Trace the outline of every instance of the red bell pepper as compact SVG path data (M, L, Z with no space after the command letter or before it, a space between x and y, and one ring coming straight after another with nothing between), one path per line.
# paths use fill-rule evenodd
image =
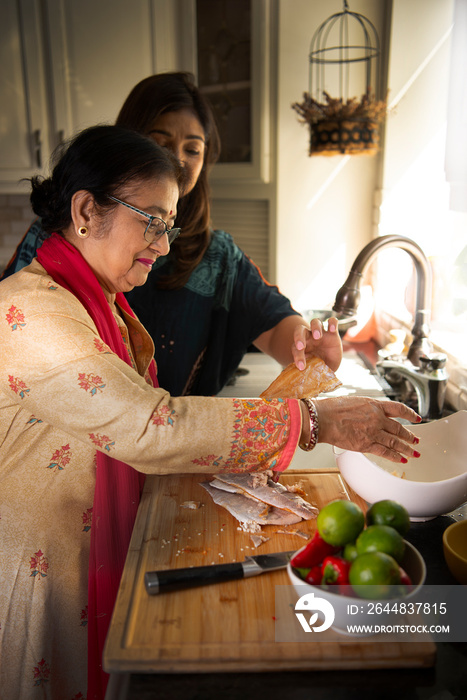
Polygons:
M311 568L319 564L321 564L326 556L336 553L340 549L329 544L323 540L317 530L313 537L303 550L294 555L291 560L291 565L296 568Z
M412 586L412 581L410 577L405 571L402 567L399 567L399 571L400 575L401 583L407 586Z
M320 563L311 568L305 578L306 583L313 585L320 585L322 578L322 567Z
M322 566L322 577L321 584L331 584L344 585L349 583L348 574L352 563L338 556L327 556L324 560Z

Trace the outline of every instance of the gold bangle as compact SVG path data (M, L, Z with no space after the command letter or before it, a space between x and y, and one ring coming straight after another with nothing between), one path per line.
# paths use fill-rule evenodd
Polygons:
M309 398L303 398L302 400L307 407L309 415L310 421L310 438L307 444L300 444L299 447L305 451L311 451L316 445L318 441L318 433L319 427L318 418L318 414L314 404Z

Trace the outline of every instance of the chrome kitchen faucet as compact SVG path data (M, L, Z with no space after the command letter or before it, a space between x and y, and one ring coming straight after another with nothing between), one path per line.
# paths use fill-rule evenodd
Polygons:
M373 240L364 247L354 261L347 279L336 295L333 311L344 317L355 316L360 299L360 284L365 268L381 249L392 247L396 247L406 251L412 258L415 267L417 280L416 293L416 306L412 331L412 341L406 357L400 356L388 358L376 364L376 370L395 388L406 380L415 390L418 402L418 410L423 419L429 420L441 418L443 409L448 376L445 366L446 356L441 353L433 353L432 345L428 339L431 310L431 292L432 282L430 265L421 248L411 239L397 235L386 235Z

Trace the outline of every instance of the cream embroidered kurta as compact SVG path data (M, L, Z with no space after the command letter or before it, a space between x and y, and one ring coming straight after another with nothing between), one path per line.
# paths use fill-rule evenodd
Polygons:
M153 342L136 319L115 317L134 361L134 369L119 359L99 337L94 323L78 299L57 284L36 261L0 284L0 700L47 698L70 700L86 697L87 655L87 577L95 475L95 454L98 449L148 474L286 469L297 447L302 422L298 401L221 399L201 397L173 398L162 388L154 389L144 378L153 353Z

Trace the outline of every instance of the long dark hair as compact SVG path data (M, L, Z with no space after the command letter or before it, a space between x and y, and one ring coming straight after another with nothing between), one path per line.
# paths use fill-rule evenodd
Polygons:
M33 210L42 220L42 227L46 233L62 232L71 224L71 199L78 190L86 190L92 194L99 210L103 211L111 209L117 205L108 199L108 195L116 195L126 186L134 182L163 178L173 179L179 187L183 186L184 174L181 166L176 158L166 149L160 147L153 141L129 129L108 125L101 125L86 129L73 138L69 143L62 146L54 155L55 166L50 177L45 179L38 176L31 178L32 191L30 199Z
M210 193L208 181L208 169L217 161L220 151L220 140L213 112L209 104L194 83L194 75L184 72L169 72L153 75L143 80L134 87L125 101L116 120L116 124L133 129L145 135L149 133L155 120L162 114L188 108L193 111L203 127L206 141L206 149L203 169L193 190L179 200L176 225L182 228L182 234L171 247L171 255L174 265L172 273L159 281L158 286L171 289L183 287L193 270L201 260L209 244L210 238Z

